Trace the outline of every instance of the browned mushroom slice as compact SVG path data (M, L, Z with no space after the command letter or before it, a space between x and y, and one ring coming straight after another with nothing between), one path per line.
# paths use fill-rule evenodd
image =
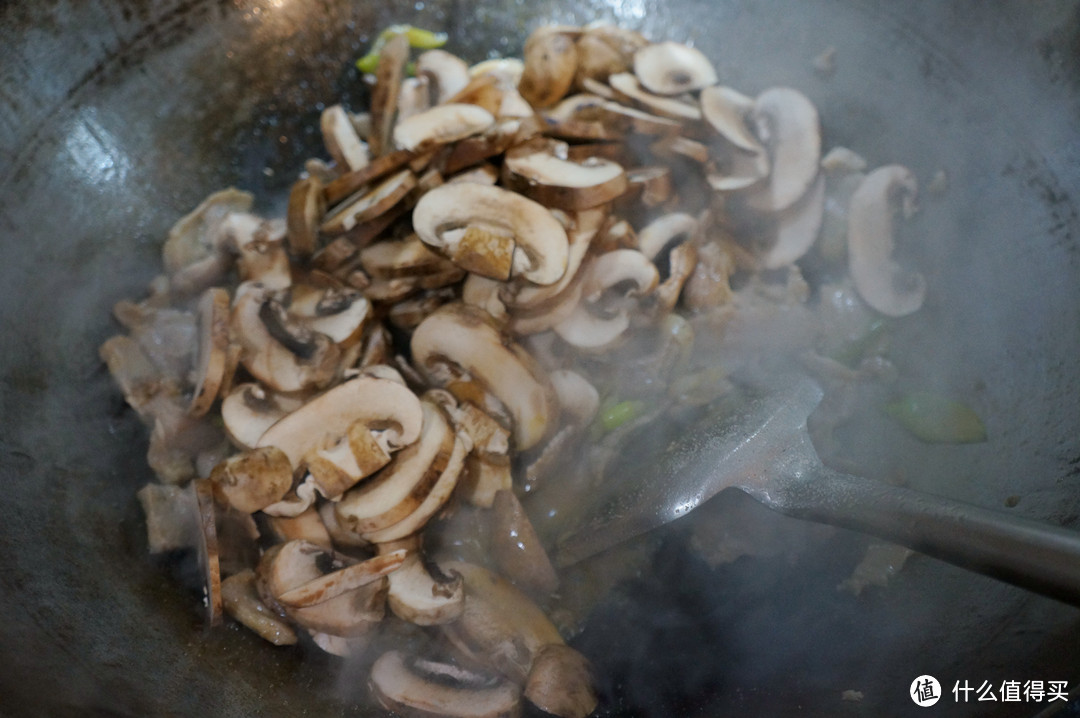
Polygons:
M321 231L329 235L337 235L345 233L357 226L382 215L399 202L416 186L416 176L408 169L403 169L386 178L373 188L344 201L326 217L321 227Z
M556 31L549 27L541 27L532 33L526 41L524 49L524 70L518 87L521 94L533 107L540 108L550 106L562 99L572 86L576 74L578 58L574 38L568 34Z
M623 335L630 323L629 309L639 296L646 295L656 287L659 278L657 269L640 251L619 249L597 256L584 269L582 300L572 315L555 326L555 330L563 340L576 347L596 351L611 345ZM616 300L610 291L625 286L627 291Z
M568 645L548 644L538 651L524 688L524 696L534 705L549 714L565 718L587 718L596 708L598 701L592 682L592 669L586 657Z
M579 163L565 160L566 148L563 143L546 143L541 145L526 145L511 149L506 153L503 168L504 185L508 188L514 190L546 206L569 210L582 210L605 204L621 195L627 189L627 180L622 167L614 162L598 158L591 158Z
M483 132L495 124L495 117L485 109L476 105L459 103L449 103L436 106L398 122L394 129L393 140L396 148L418 152L424 152L437 146L466 138Z
M274 447L264 447L234 455L217 465L211 473L210 478L231 506L246 513L253 513L281 500L291 487L293 476L292 468L285 454Z
M220 288L209 288L201 297L198 308L199 330L199 345L196 363L196 377L194 394L188 411L194 416L204 415L213 404L223 383L227 366L229 339L229 296L227 290Z
M767 90L756 98L754 112L757 136L761 139L769 158L770 171L767 181L747 192L745 200L751 208L765 212L781 211L792 205L808 191L818 174L821 154L821 130L817 109L806 96L794 89L780 87Z
M458 620L443 627L443 632L458 649L481 664L489 666L519 684L525 681L532 667L535 657L544 645L565 643L558 631L541 609L520 590L503 578L479 566L463 562L451 561L444 568L460 573L465 581L466 598L464 611Z
M221 624L223 613L223 602L221 590L221 580L220 559L213 494L213 484L207 479L196 479L190 483L198 510L200 530L196 547L200 566L204 580L204 600L210 625L217 625Z
M545 596L553 592L558 586L558 577L525 510L512 490L499 490L494 497L491 518L491 547L494 560L501 573L522 589L532 594Z
M621 98L640 105L645 109L658 115L678 120L696 121L702 119L702 112L699 107L683 100L651 93L643 88L635 75L626 71L610 75L608 82L612 88Z
M245 450L253 448L265 431L284 416L302 405L303 400L293 396L276 395L255 383L245 383L235 387L223 401L221 407L221 415L226 434L237 447Z
M387 41L380 52L371 102L371 121L372 129L369 139L372 155L378 157L390 151L394 115L397 105L397 98L409 53L409 41L402 33Z
M451 718L498 718L519 715L520 688L505 679L483 675L456 665L416 658L394 650L383 654L372 666L370 681L373 693L383 707L398 714L426 718L446 717Z
M446 102L469 83L469 71L467 63L451 53L438 49L433 49L420 54L416 60L416 75L428 78L429 88L434 100L434 104L440 104Z
M342 174L326 184L323 190L326 204L331 207L348 198L365 188L372 182L380 179L400 169L415 157L414 153L403 150L393 151L372 160L369 164L359 169Z
M475 184L449 184L433 189L420 199L413 213L413 226L421 240L447 256L461 268L497 279L506 279L513 275L520 275L536 284L553 284L564 274L567 262L567 239L565 230L544 206L506 189Z
M465 375L479 382L504 405L513 417L513 434L516 448L522 451L539 442L557 416L554 393L544 373L519 346L506 342L482 310L459 304L446 305L423 321L415 331L410 342L415 365L436 385L445 386Z
M341 352L337 345L324 335L307 330L288 317L287 311L273 297L273 293L258 285L245 284L238 288L232 318L232 330L242 348L242 363L259 381L279 392L293 392L328 386L336 373Z
M342 172L358 170L370 162L368 145L358 135L344 108L340 105L333 105L323 110L320 121L324 146Z
M416 234L411 234L403 239L377 242L360 251L360 264L372 278L393 278L432 274L446 270L449 262L422 242Z
M464 584L460 574L443 572L436 562L428 560L418 551L412 551L399 568L388 576L389 588L387 598L388 606L395 615L414 624L428 626L444 624L456 620L464 609Z
M275 597L282 605L297 608L319 605L353 590L369 584L397 570L405 560L407 551L399 549L332 571L286 591Z
M308 285L298 284L292 288L289 312L297 317L298 321L312 331L326 335L339 346L346 347L352 346L360 340L367 320L371 313L370 304L360 292L352 289L332 287L322 289Z
M577 39L578 65L575 81L577 85L588 91L586 84L592 81L605 82L610 75L632 69L634 53L650 44L641 34L635 31L604 23L598 23L586 27L584 33Z
M661 95L676 95L704 88L717 83L717 75L710 61L699 50L680 43L666 41L647 46L637 51L634 55L633 62L634 72L641 83L648 91Z
M297 635L290 626L264 604L258 594L255 584L255 571L248 569L225 579L222 583L222 593L224 610L234 619L274 645L294 645L297 641Z
M385 528L404 519L421 505L448 465L454 447L455 435L438 407L426 400L421 402L424 419L419 439L398 453L381 472L345 494L335 506L335 513L340 524L352 531L361 534Z
M926 283L921 274L904 270L892 256L894 241L894 216L899 210L906 219L914 212L917 181L909 169L899 165L887 165L870 172L862 181L851 198L848 222L848 244L849 270L860 296L874 309L888 316L903 316L918 310L925 297Z
M324 194L324 186L321 180L314 176L310 176L297 181L291 188L287 211L287 236L289 248L297 257L308 257L314 253L318 244L318 231L319 225L326 211L326 202Z

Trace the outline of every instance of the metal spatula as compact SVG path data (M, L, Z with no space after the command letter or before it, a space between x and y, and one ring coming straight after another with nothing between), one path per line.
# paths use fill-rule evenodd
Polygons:
M580 528L558 540L555 561L564 567L687 514L723 489L736 486L773 510L794 517L844 527L886 539L953 564L1080 606L1080 532L830 470L821 463L806 431L806 419L821 399L821 389L809 379L801 378L779 384L738 404L705 414L684 425L654 427L624 444L624 451L607 466L604 484L613 489L586 509Z

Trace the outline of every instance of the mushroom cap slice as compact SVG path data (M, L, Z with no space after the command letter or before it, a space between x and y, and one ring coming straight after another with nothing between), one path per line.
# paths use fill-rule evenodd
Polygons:
M466 138L481 133L495 125L495 118L489 111L476 105L460 103L449 103L436 106L398 121L393 132L393 141L397 148L412 151L422 152L440 145Z
M818 173L821 154L821 130L818 112L813 103L799 91L785 87L769 88L755 99L754 120L757 126L757 135L765 147L769 158L770 174L764 183L749 190L745 198L746 203L754 209L765 212L781 211L792 205L807 192Z
M549 27L541 27L532 33L526 41L523 54L524 68L518 87L520 93L533 107L540 108L550 106L563 98L572 86L577 69L578 57L574 38L568 34L556 31Z
M507 151L504 161L504 182L506 186L546 206L567 210L583 210L605 204L620 196L627 189L627 179L622 166L615 162L600 158L589 158L580 163L565 159L565 144L555 143L542 146L525 145ZM559 145L562 145L563 158L559 156Z
M393 649L376 660L371 670L370 683L375 696L383 707L398 714L420 718L508 718L519 715L520 689L511 682L478 674L455 665L410 657Z
M450 53L440 49L432 49L421 53L416 60L416 76L427 77L436 104L444 103L467 85L469 81L469 68L466 62L460 58Z
M248 514L258 511L282 499L291 487L293 476L292 468L285 454L274 447L263 447L231 456L217 465L210 474L210 479L233 507Z
M303 404L303 400L294 396L278 395L268 391L256 383L244 383L236 386L222 402L221 413L226 435L240 449L252 449L266 430L280 419Z
M348 288L319 288L308 285L294 285L290 297L289 312L296 316L299 322L311 330L325 335L338 345L344 348L356 344L361 338L367 320L371 314L371 304L360 291Z
M206 290L200 299L198 307L199 345L195 368L196 372L195 388L189 411L194 416L202 416L208 411L217 397L224 381L228 362L229 332L229 308L230 300L227 290L216 286Z
M516 450L526 450L541 440L557 417L558 410L552 389L546 375L519 346L505 341L498 329L492 326L483 310L460 304L451 304L443 307L432 314L417 327L411 339L413 359L419 369L435 384L444 386L456 378L453 372L463 372L481 384L505 406L513 418L513 433Z
M587 425L596 414L600 405L600 398L598 390L583 376L578 372L568 369L560 369L550 373L550 379L558 397L564 415L568 416L570 420L581 425Z
M896 263L892 256L895 238L893 215L900 210L907 216L913 211L917 187L916 179L908 168L898 165L887 165L870 172L862 181L852 196L848 214L848 248L849 270L860 296L874 309L886 315L895 317L907 315L919 309L925 297L926 283L922 275L905 270Z
M287 238L289 247L296 256L307 257L314 253L318 245L318 227L326 211L326 202L323 183L317 176L313 175L296 181L290 191L287 212Z
M654 260L664 249L677 240L684 241L692 236L698 226L698 219L691 215L681 212L673 212L656 218L638 232L638 242L641 253L650 260Z
M819 176L806 194L794 205L776 216L776 238L774 243L762 259L765 269L775 269L792 264L802 257L813 245L820 232L824 218L825 196L825 181L823 176Z
M592 670L588 660L580 653L567 645L551 644L543 647L538 651L524 688L524 696L534 705L547 713L564 718L586 718L596 709L598 698L592 686Z
M714 130L737 148L753 154L764 153L764 148L749 126L749 119L754 109L754 100L729 87L717 85L702 89L700 96L700 106L703 117Z
M339 235L349 231L386 213L403 199L412 190L417 186L417 179L410 169L406 168L394 173L369 190L360 192L345 200L325 218L320 230L329 235Z
M337 443L355 422L362 422L372 430L379 432L377 442L389 453L414 442L419 437L423 415L419 399L405 386L395 381L369 376L361 376L338 385L313 399L272 425L257 442L257 446L276 446L287 455L294 469L300 467L309 451L327 448Z
M325 108L320 117L320 126L325 147L338 166L347 171L355 171L367 165L370 160L368 145L358 135L344 108L339 104Z
M639 251L628 249L616 249L595 257L584 269L582 299L571 315L553 328L565 341L579 348L595 351L607 347L621 337L630 324L629 310L624 301L612 311L606 311L604 317L598 314L599 304L608 290L618 286L627 286L626 297L645 295L652 291L659 282L659 274L652 262Z
M628 72L613 73L608 79L608 83L618 95L639 104L648 110L662 116L680 120L698 121L702 119L702 110L696 105L671 97L650 93L643 88L636 75Z
M461 267L497 279L519 275L539 285L553 284L563 276L567 265L568 241L565 230L551 212L540 204L518 194L499 187L463 183L442 185L426 193L418 202L413 213L413 226L422 241L444 254ZM510 265L505 276L485 270L493 256L510 257ZM484 236L485 243L478 247L467 247L471 233Z
M634 72L644 87L651 92L661 95L675 95L704 88L717 83L718 79L714 67L705 55L698 50L683 44L671 41L666 41L647 46L634 53L633 64Z
M464 583L460 575L452 572L447 576L436 564L426 565L419 552L413 552L405 559L400 568L388 576L389 588L387 598L388 607L398 617L417 625L439 625L456 620L464 609Z

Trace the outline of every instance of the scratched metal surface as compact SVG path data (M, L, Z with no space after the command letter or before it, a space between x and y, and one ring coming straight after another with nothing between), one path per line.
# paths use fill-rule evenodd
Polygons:
M362 712L364 708L334 701L332 662L266 646L239 629L203 632L193 596L179 592L176 577L147 559L135 489L146 481L144 432L124 409L96 356L96 346L115 329L107 314L114 300L140 294L157 269L159 243L170 224L213 189L234 183L258 194L264 211L275 211L301 159L318 151L317 103L364 101L350 63L378 28L400 20L451 32L453 50L472 59L516 51L528 30L543 21L619 20L655 36L692 40L714 59L726 82L749 93L780 83L802 88L824 111L827 144L848 144L878 163L905 161L925 183L941 167L952 179L945 200L924 204L925 237L915 257L928 275L930 299L918 319L900 325L894 351L905 383L957 393L986 416L991 442L973 447L925 447L871 417L847 437L861 461L880 475L899 472L914 485L992 506L1021 495L1020 512L1075 525L1080 493L1080 199L1080 46L1075 3L889 3L876 0L765 1L416 2L170 0L10 0L0 3L0 328L0 591L6 609L0 632L0 713L16 715L281 715ZM826 573L833 564L739 566L709 574L673 540L654 581L639 585L637 604L614 598L577 641L599 667L606 714L731 715L797 712L801 715L905 715L907 683L919 672L1076 680L1078 612L927 561L917 561L891 590L857 602L838 597ZM836 47L837 70L830 78L814 73L810 60L828 46ZM839 702L848 688L866 693L862 704ZM953 705L954 715L988 714ZM683 586L677 599L659 584Z

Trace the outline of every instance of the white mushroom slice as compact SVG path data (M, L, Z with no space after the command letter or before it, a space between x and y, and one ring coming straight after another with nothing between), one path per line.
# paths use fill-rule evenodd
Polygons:
M717 83L718 79L714 67L705 55L696 49L680 43L666 41L647 46L634 53L633 64L634 72L644 87L651 92L661 95L676 95L700 89Z
M233 212L223 221L221 230L231 248L239 254L238 267L241 281L256 281L269 289L283 289L291 285L291 273L289 259L285 247L286 225L280 220L266 220L253 214Z
M819 234L823 223L825 198L825 181L823 176L819 176L807 194L794 205L778 215L776 219L777 226L775 242L762 259L763 265L766 269L775 269L792 264L802 257L813 245Z
M302 405L302 400L292 396L276 395L255 383L246 383L234 387L227 397L222 401L221 414L226 434L233 443L244 450L253 448L266 430L284 416Z
M497 183L499 178L499 173L497 168L489 162L486 162L473 168L459 172L445 179L447 183L475 183L487 185L493 185Z
M431 315L418 326L411 339L412 356L416 365L435 385L444 386L461 376L454 373L461 372L478 382L504 405L513 418L513 435L516 450L525 450L539 442L547 432L557 415L554 393L546 376L521 347L506 342L482 311L465 305L446 305Z
M338 235L349 231L386 213L403 199L417 184L416 176L407 167L391 175L370 190L344 202L326 217L321 227L321 231L329 235Z
M299 326L289 319L285 310L273 297L273 293L256 284L238 287L232 318L232 330L241 348L241 362L256 379L279 392L294 392L325 386L331 382L337 370L341 351L328 337Z
M460 575L452 572L447 576L434 562L426 563L418 552L413 552L405 559L400 568L388 576L389 587L387 601L389 609L401 619L423 626L439 625L456 620L464 610L464 583Z
M274 447L263 447L231 456L216 466L210 474L210 478L231 506L245 513L254 513L282 499L292 486L293 470L285 454Z
M702 119L702 110L697 106L688 102L670 97L650 93L644 89L638 79L633 73L621 72L612 75L608 78L608 82L618 95L626 99L639 104L649 111L661 116L681 120L697 121Z
M592 669L586 657L569 646L553 644L542 647L538 652L524 688L524 696L534 705L549 714L566 718L586 718L596 709L598 699L591 683Z
M509 150L504 157L504 185L546 206L567 210L583 210L608 203L624 193L627 187L626 173L618 163L599 158L591 158L579 163L570 161L559 156L560 146L565 157L565 143L553 143L540 146L523 146Z
M196 369L195 389L189 409L192 416L202 416L209 410L216 398L225 378L229 341L229 296L227 290L215 287L207 290L200 299L198 309L199 335L199 344Z
M679 212L675 212L658 217L643 228L638 234L638 242L640 250L649 260L654 260L665 249L677 242L684 241L692 237L698 226L697 219L691 215Z
M581 349L598 350L610 345L623 334L630 324L629 310L627 298L645 295L655 288L659 280L659 275L655 266L639 251L627 249L618 249L595 257L584 270L582 300L572 315L554 327L555 331L565 341ZM603 307L601 300L608 300L607 291L618 286L629 286L626 293L614 308ZM601 311L607 316L599 316Z
M520 689L509 681L482 675L453 664L417 659L395 650L383 654L372 666L370 680L373 693L383 707L397 714L427 718L443 717L452 718L498 718L519 715Z
M700 95L700 106L703 117L715 131L734 146L751 154L763 154L765 150L760 141L751 128L750 119L754 109L754 100L729 87L723 86L713 86L703 89Z
M310 509L315 502L317 490L313 479L309 476L281 500L262 509L263 513L270 516L292 518L299 516Z
M462 302L468 305L480 308L489 314L494 319L500 321L505 319L507 314L506 307L500 297L500 291L506 284L502 282L473 273L469 273L462 287L461 298Z
M307 257L314 253L318 245L318 231L319 225L326 211L326 202L323 182L316 176L312 175L297 181L291 188L287 210L287 239L290 250L299 257Z
M403 239L377 242L361 250L359 259L364 271L374 278L392 278L425 275L445 271L448 265L447 260L423 243L416 234L411 234Z
M416 60L416 75L428 78L429 88L433 96L435 105L443 103L463 89L469 82L469 68L465 61L450 53L440 49L433 49L421 53Z
M259 440L257 446L276 446L287 454L294 469L300 468L307 453L335 445L355 423L361 422L376 434L377 443L389 454L416 441L420 433L423 415L419 399L406 387L395 381L367 376L359 376L334 387L283 418L268 429Z
M575 77L578 59L574 38L567 34L555 31L549 27L541 27L532 33L526 41L523 52L524 68L518 87L521 94L535 108L543 108L554 104L564 97L571 87Z
M319 546L328 552L333 550L334 542L328 529L325 524L319 511L312 507L294 517L266 516L266 523L271 537L278 543L294 540L302 539ZM332 508L332 502L325 505Z
M258 595L255 585L255 575L254 570L248 569L222 580L222 593L224 609L231 617L274 645L294 645L297 641L297 636L291 627L264 604Z
M597 389L582 375L572 370L566 369L560 369L550 373L550 379L554 388L564 415L574 422L580 425L586 425L591 422L599 408L600 398Z
M524 72L524 61L518 58L509 57L505 58L493 58L479 62L468 68L468 75L473 78L482 77L486 75L492 76L499 82L508 82L514 85L519 83Z
M353 655L368 644L363 637L353 637L337 636L322 632L308 629L308 633L314 644L327 653L334 656L345 658Z
M424 76L403 78L397 100L397 123L430 109L430 92L428 84L428 78Z
M445 468L417 509L400 521L385 528L361 534L363 538L374 543L384 543L401 539L412 535L423 528L430 518L446 504L454 490L461 475L465 457L469 449L469 443L459 435L455 435L454 444Z
M867 160L847 147L833 147L822 157L821 168L826 174L841 175L862 172L867 168Z
M605 123L610 123L623 131L632 131L647 135L660 135L678 133L682 128L681 123L676 120L645 112L629 107L613 101L606 101L601 107L602 118Z
M651 208L661 205L669 200L674 194L674 184L670 167L653 165L629 170L627 174L629 189L627 195L631 197L640 196L641 202L647 207Z
M756 98L754 112L756 134L766 148L769 159L770 173L766 181L746 194L747 205L764 213L781 211L792 205L807 192L818 173L821 154L821 131L818 113L814 105L805 95L791 88L780 87L767 90Z
M354 171L362 168L370 162L369 146L358 135L344 108L340 105L333 105L323 110L320 119L320 127L325 148L340 168Z
M566 270L568 243L566 232L550 212L540 204L505 189L475 184L447 184L428 192L420 200L413 211L413 226L421 240L447 256L460 267L497 279L520 275L534 283L544 285L557 282Z
M344 435L332 446L310 450L304 457L303 463L311 474L311 478L320 494L334 501L364 477L371 475L390 462L390 456L386 449L379 445L365 421L358 421L351 424Z
M356 344L362 336L366 320L371 316L371 304L358 290L331 288L322 289L306 285L295 285L292 290L289 310L302 325L313 331L326 335L339 346L346 347Z
M493 455L482 456L478 454L470 454L466 459L458 490L462 499L474 506L487 509L492 507L497 491L513 489L513 476L510 458Z
M476 105L457 103L441 104L419 113L398 122L394 129L393 140L396 148L420 152L451 142L482 133L495 124L495 117L485 109Z
M470 401L455 402L450 396L447 402L441 404L450 415L456 427L465 432L471 440L474 453L481 455L491 455L506 456L510 449L510 433L489 414ZM449 392L438 392L441 394Z
M405 560L407 553L405 549L398 549L325 574L284 592L275 598L283 605L297 608L319 605L353 590L369 584L397 570Z
M544 645L564 643L561 635L542 610L520 590L503 578L479 566L453 560L445 565L446 570L459 572L464 578L466 595L465 609L458 620L443 627L443 632L455 646L482 665L488 665L519 684L524 682L530 671L535 657Z
M557 590L559 580L554 568L528 516L513 490L504 490L496 492L492 506L490 531L492 556L501 573L522 589L535 595L546 596Z
M855 191L851 199L848 222L848 246L849 270L860 296L874 309L886 315L895 317L907 315L919 309L925 297L926 283L922 275L905 270L896 263L892 256L895 238L894 214L900 210L906 218L914 211L917 182L910 170L900 165L888 165L870 172Z
M195 293L223 280L231 265L233 259L225 248L220 227L223 220L232 212L247 212L251 207L254 197L249 193L229 188L210 195L192 211L180 219L170 230L162 248L164 269L169 276L171 289L184 293Z
M455 435L441 410L425 399L421 404L423 411L423 426L419 439L395 455L393 459L380 473L344 495L334 508L338 523L356 533L362 534L383 529L404 519L422 504L448 465L454 447Z

